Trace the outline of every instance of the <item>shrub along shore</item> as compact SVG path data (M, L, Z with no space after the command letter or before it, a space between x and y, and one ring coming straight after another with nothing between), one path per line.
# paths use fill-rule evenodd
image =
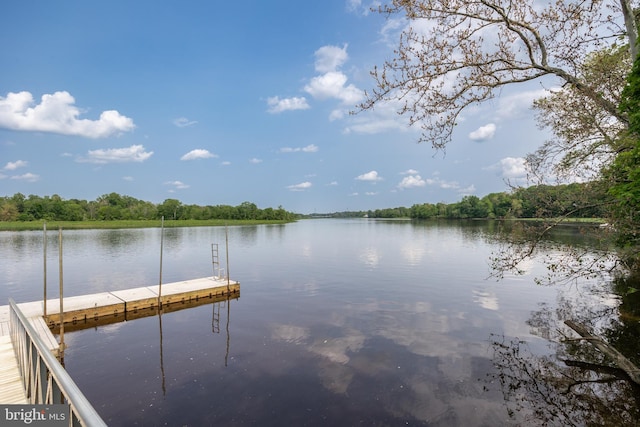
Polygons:
M51 230L62 228L66 230L73 229L118 229L141 228L158 228L162 225L160 220L122 220L92 221L87 221L0 221L0 231L19 231L42 230L46 222L47 229ZM225 226L249 225L270 224L284 224L293 221L285 220L217 220L164 220L164 227L168 228L177 227Z

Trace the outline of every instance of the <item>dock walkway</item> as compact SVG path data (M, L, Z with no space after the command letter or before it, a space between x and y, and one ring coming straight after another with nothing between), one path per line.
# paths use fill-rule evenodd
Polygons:
M59 330L61 321L71 330L130 320L155 314L160 307L163 311L173 311L240 296L240 286L238 282L216 277L208 277L192 280L163 284L161 290L159 285L138 288L63 298L63 313L60 317L60 298L47 300L47 312L45 317L43 301L16 304L34 328L49 350L57 355L60 347L52 331ZM28 402L10 335L10 305L0 306L0 404L24 403Z

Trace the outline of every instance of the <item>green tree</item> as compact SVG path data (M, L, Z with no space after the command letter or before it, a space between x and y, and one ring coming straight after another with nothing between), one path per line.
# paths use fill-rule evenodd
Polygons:
M162 204L158 206L157 211L159 217L165 216L163 217L167 220L174 220L181 219L182 209L182 204L179 200L175 199L166 199Z
M616 231L617 242L622 248L623 259L632 270L640 270L640 122L640 59L635 61L633 69L628 79L628 83L623 92L623 99L620 106L621 110L628 114L630 119L629 130L625 136L633 148L618 155L615 161L605 174L610 183L609 193L613 196L614 202L611 212L611 218Z

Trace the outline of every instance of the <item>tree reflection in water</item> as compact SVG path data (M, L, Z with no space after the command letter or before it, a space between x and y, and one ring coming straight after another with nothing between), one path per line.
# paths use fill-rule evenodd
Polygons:
M593 298L586 297L584 292L580 292L580 298L561 297L557 308L552 310L545 306L534 313L528 323L533 333L549 341L552 352L546 355L535 354L524 341L499 335L492 335L491 340L495 373L490 376L489 380L500 384L510 417L516 420L525 420L527 425L576 426L640 426L640 386L631 381L627 375L586 341L575 339L576 335L562 323L566 319L571 319L589 326L597 335L606 339L628 358L637 364L640 352L638 312L640 292L628 292L638 288L635 281L615 280L612 287L619 299L613 305L610 301L595 305Z

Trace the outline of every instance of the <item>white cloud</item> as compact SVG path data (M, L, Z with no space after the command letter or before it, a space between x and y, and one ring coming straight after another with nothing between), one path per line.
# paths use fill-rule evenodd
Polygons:
M335 98L351 106L355 105L362 100L364 96L363 92L352 84L345 86L347 82L347 77L344 73L337 71L331 71L319 76L314 77L310 80L309 84L305 85L304 90L316 99L324 99Z
M134 181L134 178L130 176L124 176L122 179L126 181Z
M496 164L491 167L490 168L499 170L503 178L510 179L522 179L526 178L527 174L526 167L526 163L525 159L520 157L516 158L511 157L507 157L502 159Z
M496 129L496 125L493 123L489 123L488 125L482 126L469 134L469 139L476 141L483 141L494 138L495 133Z
M9 179L15 180L19 180L29 182L34 182L38 181L40 177L38 175L31 173L24 173L26 174L13 176Z
M285 187L292 191L303 191L311 187L312 185L312 183L307 181L298 184L286 186L288 187Z
M143 145L133 145L127 148L105 149L89 150L86 158L80 158L76 160L79 162L93 163L100 164L134 162L143 162L152 156L154 152L146 152Z
M186 189L190 187L190 186L180 181L176 180L177 181L168 181L163 184L169 186L173 187L173 189Z
M248 161L253 164L258 164L263 162L263 160L261 159L255 158L253 158Z
M195 149L191 151L182 156L180 160L186 161L187 160L203 159L210 158L215 158L219 156L217 155L212 153L205 149Z
M426 186L426 181L422 179L420 175L411 175L403 178L401 182L398 184L398 188L403 189L411 188L422 187Z
M266 110L270 113L275 114L280 113L286 111L301 110L305 110L310 108L305 97L296 97L280 99L277 95L276 97L269 97L267 100L268 109Z
M414 169L409 169L407 170L399 173L402 175L416 175L420 172Z
M315 57L315 70L320 73L327 73L338 70L348 59L347 48L346 43L342 48L335 46L327 45L320 48L314 53Z
M178 127L187 127L192 126L198 123L197 121L189 120L190 119L183 117L181 117L176 119L172 122Z
M331 186L338 186L338 182L337 181L333 181L328 184L326 185Z
M91 138L104 138L120 132L132 131L135 127L132 119L122 115L118 111L108 110L101 113L98 120L78 119L81 112L75 105L75 100L67 91L60 91L53 94L43 94L40 104L35 105L34 99L31 93L25 91L17 93L9 92L6 98L0 97L0 128L22 131L47 132L59 134L81 136Z
M379 102L374 110L365 111L350 117L349 124L343 131L347 134L353 133L366 134L376 134L389 131L407 132L420 127L412 128L406 115L397 114L402 104L397 100Z
M313 153L318 151L319 149L316 145L312 144L309 145L304 147L298 147L294 148L290 147L284 147L280 149L280 152L285 153L300 152Z
M370 196L374 196L379 194L379 192L365 192L365 195Z
M550 91L546 89L540 89L536 90L526 91L511 95L501 96L499 100L498 108L496 112L497 116L501 119L505 119L518 117L524 114L531 115L530 111L533 105L533 101L543 97L549 95Z
M340 109L335 109L333 110L332 110L329 116L329 121L334 121L343 119L348 113L348 110Z
M476 190L475 185L471 184L471 185L465 188L458 189L458 193L462 195L470 195L476 192Z
M379 176L378 175L377 171L374 170L361 175L360 175L355 178L356 180L374 182L383 180L383 178Z
M28 165L28 161L18 160L14 162L9 162L5 165L4 170L15 170L21 167L24 167Z
M224 161L221 163L223 166L227 166L231 165L231 162L230 161Z

